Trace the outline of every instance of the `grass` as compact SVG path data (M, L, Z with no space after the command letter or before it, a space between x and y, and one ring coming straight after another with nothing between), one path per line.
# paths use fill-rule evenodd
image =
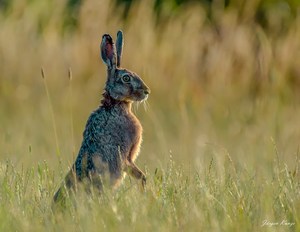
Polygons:
M16 171L14 165L8 161L1 169L1 231L38 231L42 230L57 231L73 230L78 231L117 231L121 230L128 231L154 230L169 231L193 231L197 230L206 231L263 231L268 230L269 226L262 226L264 220L281 223L285 221L293 224L282 226L278 226L277 230L298 230L299 216L299 184L295 175L296 170L291 174L286 166L276 162L273 163L272 179L260 178L255 174L250 172L245 168L238 170L229 156L224 169L219 175L220 170L216 168L215 162L212 158L210 165L204 170L200 172L186 172L170 158L167 167L163 169L157 169L153 172L148 171L148 184L146 193L142 193L134 180L127 179L118 192L112 193L108 190L101 196L77 198L77 207L68 207L64 214L53 214L51 208L51 198L55 187L55 171L49 169L46 163L39 164L36 168L26 170Z
M85 1L80 10L78 28L70 33L63 28L64 1L50 3L13 1L8 12L0 12L0 184L0 231L145 231L299 231L300 206L299 187L299 140L300 134L299 82L300 38L298 17L285 30L281 30L280 18L273 22L271 13L272 28L262 29L251 17L253 11L244 16L233 9L213 11L214 23L207 21L205 10L196 4L178 10L161 24L157 23L148 1L133 6L126 21L121 20L119 9L112 7L109 1ZM101 93L105 80L105 67L99 59L99 42L103 33L115 34L120 27L125 32L124 66L140 74L151 89L147 110L136 106L135 111L144 128L144 142L137 163L147 174L148 181L146 193L140 192L138 184L135 180L128 178L117 192L113 193L108 190L101 196L78 197L77 208L69 207L64 214L53 214L51 207L52 197L76 157L81 141L85 122L91 111L99 105ZM39 74L42 66L45 79ZM281 224L294 223L290 226Z

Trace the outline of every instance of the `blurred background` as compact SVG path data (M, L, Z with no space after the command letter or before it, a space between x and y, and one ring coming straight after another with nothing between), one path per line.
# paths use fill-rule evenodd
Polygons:
M125 35L123 66L139 74L145 81L152 91L146 106L133 107L144 128L144 141L137 163L144 169L146 165L151 174L157 167L164 168L171 158L184 169L200 171L208 168L212 159L222 172L229 159L237 169L267 175L275 158L293 168L299 148L300 128L299 118L300 112L300 2L296 0L254 0L248 1L226 0L152 0L141 1L133 0L88 0L55 0L49 1L27 0L0 0L0 162L10 159L18 166L30 167L45 160L53 170L58 170L60 164L65 172L75 159L82 140L82 133L89 114L98 107L106 78L106 68L99 57L99 44L104 33L110 33L115 38L117 30L122 29ZM41 74L41 66L44 71L44 79Z

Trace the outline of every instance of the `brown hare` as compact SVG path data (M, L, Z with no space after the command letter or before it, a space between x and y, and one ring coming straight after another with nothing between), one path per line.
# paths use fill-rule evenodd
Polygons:
M150 92L150 90L140 77L135 73L120 67L122 54L123 42L123 35L122 31L118 31L115 47L112 37L108 34L104 34L100 46L102 59L107 66L107 79L100 107L91 113L86 125L83 135L83 140L76 161L67 175L63 184L54 196L54 202L62 200L68 192L76 192L79 185L83 182L86 190L91 187L97 191L101 192L106 179L110 188L115 189L121 182L126 173L140 180L144 188L146 181L145 174L136 166L134 162L139 153L140 147L142 140L142 127L139 121L130 109L134 101L142 101L146 100Z

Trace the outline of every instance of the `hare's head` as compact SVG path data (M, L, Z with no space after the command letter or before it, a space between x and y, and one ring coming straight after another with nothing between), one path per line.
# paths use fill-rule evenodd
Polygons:
M107 66L107 80L105 90L113 99L121 101L125 101L129 102L134 101L141 101L147 99L150 92L149 88L137 74L126 69L120 67L122 53L123 41L123 33L119 30L117 34L116 47L112 38L109 34L104 34L102 38L101 47L101 55L102 59Z

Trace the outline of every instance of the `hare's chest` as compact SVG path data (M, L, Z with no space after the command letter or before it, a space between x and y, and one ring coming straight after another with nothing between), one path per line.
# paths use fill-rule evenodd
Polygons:
M127 143L132 145L134 143L141 137L142 131L142 127L140 123L137 118L133 115L128 115L120 117L116 120L115 133L116 137L118 137L123 141Z
M110 111L106 111L102 110L99 114L92 114L87 124L86 129L84 133L84 138L86 146L90 149L95 150L99 153L105 153L108 149L110 154L114 153L115 151L120 152L125 156L130 152L132 148L140 143L142 134L142 127L140 123L136 117L132 114L128 113L123 113Z

